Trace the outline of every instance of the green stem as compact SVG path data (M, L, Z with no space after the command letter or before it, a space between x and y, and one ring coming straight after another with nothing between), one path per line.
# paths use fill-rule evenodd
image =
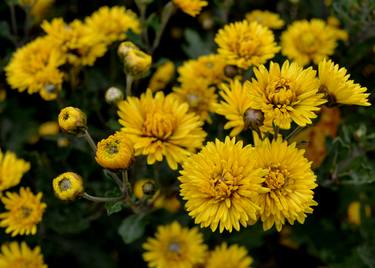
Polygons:
M85 192L86 193L83 193L82 197L90 201L97 202L112 202L119 201L124 199L124 196L112 197L99 197L91 195Z
M273 137L274 140L277 140L279 132L279 127L277 126L273 123L274 136Z
M163 33L170 18L174 12L175 11L175 7L173 3L170 0L164 7L161 16L161 23L160 27L157 32L150 52L152 53L156 50L160 43Z
M10 4L9 6L10 10L11 20L11 24L12 30L14 34L14 41L17 46L18 44L17 45L18 35L18 29L16 17L15 13L15 9L13 4Z
M96 145L94 141L89 133L87 129L86 129L83 136L86 140L90 146L94 153L95 155L96 153L96 149L97 151Z
M150 48L149 38L148 35L148 31L146 23L146 15L147 3L145 3L142 1L136 0L135 2L139 11L142 30L141 35L141 40L143 44L147 49L148 51Z
M122 175L122 188L124 192L124 194L128 197L130 197L131 187L128 176L128 170L125 169L121 171Z
M124 192L123 185L123 184L118 175L115 173L107 169L104 169L104 172L113 179L118 186L121 192Z
M287 141L291 141L289 140L294 137L298 134L303 130L303 129L304 128L299 126L295 128L286 138Z
M132 76L128 74L126 76L126 88L125 95L126 93L125 97L130 97L132 94L132 85L134 80Z

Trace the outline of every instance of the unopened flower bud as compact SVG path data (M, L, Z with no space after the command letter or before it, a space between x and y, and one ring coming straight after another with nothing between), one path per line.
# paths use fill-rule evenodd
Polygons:
M155 195L156 189L154 181L150 180L146 182L142 185L142 188L144 195L151 196Z
M234 78L235 76L239 74L239 71L237 66L233 65L226 65L224 69L224 73L226 77L230 78Z
M83 113L80 109L73 107L66 107L60 111L60 113L58 117L58 121L60 128L66 132L71 134L78 135L82 134L86 131L87 127L87 121L85 113Z
M134 186L133 192L134 190L134 195L139 199L141 199L146 196L150 197L156 194L156 186L154 180L150 179L140 179L142 180L137 180Z
M136 49L138 50L139 48L133 43L129 41L126 41L121 43L118 48L118 55L123 62L125 58L126 57L130 50Z
M55 194L59 199L64 200L73 200L84 192L83 182L81 176L73 172L66 172L53 179L53 187Z
M118 49L118 53L124 64L124 69L125 73L133 77L134 78L138 78L142 77L147 73L151 66L152 60L151 56L142 51L131 42L123 42Z
M262 111L249 108L245 113L244 116L245 130L249 128L258 132L259 131L259 127L263 125L264 117L264 115Z
M124 96L122 91L119 88L115 87L111 87L109 88L108 88L105 94L105 99L107 103L111 104L115 104L122 100L123 100Z

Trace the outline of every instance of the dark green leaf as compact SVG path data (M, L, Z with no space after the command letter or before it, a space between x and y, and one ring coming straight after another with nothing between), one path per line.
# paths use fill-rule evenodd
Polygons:
M143 214L135 214L128 217L124 220L123 221L119 227L118 232L118 233L126 244L132 243L143 235L145 227L145 224L143 220L144 216Z

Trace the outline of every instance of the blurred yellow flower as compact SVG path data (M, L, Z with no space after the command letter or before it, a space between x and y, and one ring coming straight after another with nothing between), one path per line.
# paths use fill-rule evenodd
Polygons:
M347 41L349 36L348 37L348 32L339 28L340 26L340 22L337 18L333 16L329 16L327 19L327 23L333 32L334 35L337 40Z
M209 142L199 153L192 156L185 161L179 179L181 183L180 188L180 193L183 199L187 201L185 206L190 216L194 218L196 224L200 224L203 227L210 227L213 232L219 227L220 233L227 229L230 233L233 228L239 232L241 225L246 227L251 220L255 221L259 206L254 203L255 199L258 194L264 194L270 190L262 187L266 170L255 167L255 160L252 154L253 147L249 146L244 147L242 141L236 143L234 138L231 140L228 136L224 142L217 140L215 142Z
M80 134L84 133L87 129L87 119L86 114L79 109L80 108L70 107L64 107L60 112L58 116L58 123L60 128L66 132L72 134Z
M152 63L152 56L144 52L137 48L135 49L130 49L123 58L123 62L124 72L129 75L130 75L135 78L140 78L146 75L150 68Z
M241 68L246 69L253 65L263 64L268 60L274 57L274 56L279 50L279 48L275 42L272 31L256 22L249 23L248 21L244 20L244 21L232 23L227 25L222 29L220 29L215 38L215 42L219 47L218 52L225 60L229 64L235 65Z
M50 8L54 3L56 1L52 0L34 0L34 1L31 7L30 14L32 17L33 15L34 22L39 23L45 16L45 15Z
M199 0L172 0L175 5L185 13L189 15L194 17L200 13L203 7L207 6L208 4L208 2L207 1Z
M168 60L159 66L155 72L152 76L149 83L148 88L152 90L153 92L165 89L165 88L168 84L173 78L175 73L175 66L173 62Z
M211 122L209 114L211 112L213 112L213 107L217 100L217 95L215 92L215 88L207 86L207 83L192 80L188 83L184 83L177 87L173 88L173 94L182 102L188 103L190 112L193 112L200 116L201 120Z
M47 268L47 265L44 263L43 256L39 247L38 246L33 249L29 248L25 242L17 243L19 242L12 242L8 243L1 244L0 261L0 268L27 268L25 267L33 268Z
M280 17L279 14L268 11L256 10L254 10L246 14L246 18L249 22L253 22L255 21L262 25L271 29L279 29L283 27L285 23L284 22Z
M66 172L62 174L53 179L53 184L52 182L54 192L57 197L62 200L73 200L84 192L83 181L81 177L77 174L73 172Z
M134 194L138 199L142 199L145 195L145 188L153 188L153 192L151 196L155 195L156 191L155 191L156 189L154 180L150 179L140 179L135 182L133 189ZM146 192L148 193L147 191Z
M136 155L147 155L147 164L153 164L157 161L162 161L164 156L172 169L177 169L177 164L182 162L185 158L193 153L201 147L206 135L202 128L203 123L198 116L193 113L188 112L188 103L182 103L175 97L171 95L166 96L160 91L153 97L150 90L140 96L140 98L130 97L125 101L120 102L118 105L119 109L120 123L123 127L122 130L133 142Z
M351 224L356 225L360 225L361 223L361 214L362 214L361 210L364 209L364 216L366 217L370 217L371 215L371 207L368 205L360 204L362 203L358 201L354 201L349 204L347 211L348 222Z
M258 195L255 202L260 208L258 217L263 223L263 229L268 230L275 224L277 231L280 231L286 220L293 225L296 220L300 223L304 223L306 217L306 213L313 213L313 207L318 204L313 200L314 194L313 189L317 187L316 181L316 177L311 169L311 163L303 155L305 150L300 150L295 147L295 143L288 145L288 143L280 138L276 140L270 141L266 139L262 141L256 139L255 148L251 157L256 162L254 168L268 169L263 186L270 190L266 193Z
M167 268L171 267L182 268L192 268L204 262L205 254L206 256L207 247L204 243L202 234L198 232L198 228L187 229L189 228L184 228L176 221L168 225L158 226L155 238L148 238L146 242L142 245L145 250L143 254L143 259L147 262L149 267L160 268Z
M204 266L206 268L249 268L253 261L253 260L248 254L246 248L235 244L230 246L223 242L220 246L216 246L214 250L209 253L207 260Z
M38 134L41 136L51 136L55 135L59 133L59 127L58 122L54 121L49 121L40 125L38 130Z
M21 187L18 195L17 193L6 192L4 197L1 198L1 202L2 201L7 211L0 214L0 227L6 228L5 232L12 236L21 235L35 235L37 231L37 224L41 222L43 214L47 206L45 203L41 202L42 196L42 192L35 195L31 192L29 188L25 188Z
M275 125L283 129L290 129L292 121L298 125L303 127L312 123L311 119L316 118L316 114L320 109L320 105L327 101L323 98L323 94L318 93L319 86L319 82L316 78L316 72L311 67L304 69L296 63L290 63L286 60L281 67L278 63L271 62L268 70L262 65L258 68L254 70L255 78L253 78L250 87L250 107L257 110L261 110L264 114L264 124L267 126Z
M96 157L95 157L98 164L105 168L110 169L128 169L132 163L134 159L134 152L133 145L126 135L122 132L118 132L100 141L97 146Z
M4 88L0 88L0 102L2 102L6 99L7 93L5 89Z
M337 33L331 29L333 28L327 25L323 20L317 19L312 19L311 21L303 20L293 22L282 34L281 38L282 54L286 56L291 60L295 61L301 65L306 65L313 61L316 65L317 64L326 57L333 54L337 44Z
M324 60L319 63L318 70L320 85L319 91L325 95L330 105L337 104L354 105L369 106L371 105L368 100L369 93L364 93L368 90L366 87L362 87L358 84L354 83L354 80L349 80L350 76L347 71L344 67L340 68L339 65L334 63L330 60Z
M179 73L178 81L182 84L188 84L193 81L197 81L197 83L205 83L209 85L218 85L224 81L226 77L225 78L224 70L226 63L222 57L216 54L211 54L198 57L197 59L185 61L178 69L178 75Z
M63 74L59 69L60 66L64 64L65 60L64 54L55 46L49 37L39 37L17 50L12 56L10 63L5 68L7 81L12 88L16 89L20 92L26 91L30 94L39 93L44 100L51 100L55 99L60 91L63 80Z
M167 196L163 195L159 193L155 200L154 200L153 204L155 208L163 208L170 212L170 213L174 213L178 211L181 207L181 204L177 197L175 195Z
M30 169L30 163L25 161L21 159L18 159L14 153L8 151L4 153L0 150L0 195L1 197L1 192L19 184L23 175Z
M140 22L136 14L130 10L126 9L122 6L115 6L111 7L105 6L99 9L90 16L85 19L86 26L90 28L98 38L104 43L109 44L116 41L120 41L126 39L126 32L130 30L137 34L141 33L141 27Z

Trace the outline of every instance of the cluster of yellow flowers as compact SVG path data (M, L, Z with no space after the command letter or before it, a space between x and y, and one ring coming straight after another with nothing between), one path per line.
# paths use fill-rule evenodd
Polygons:
M77 72L82 66L93 65L96 59L104 55L107 50L109 45L116 41L120 41L126 38L126 32L130 30L136 33L140 33L140 23L136 15L131 11L119 6L112 7L102 7L83 21L77 20L67 23L61 18L55 18L50 22L44 21L41 26L47 35L37 38L16 51L7 67L5 68L7 80L11 87L21 92L26 91L30 94L39 93L42 98L46 100L53 100L57 98L62 88L63 81L69 79L75 79L74 76L70 76L63 71L63 66L68 65L72 73Z
M7 191L10 188L19 184L23 176L30 168L30 163L18 158L13 152L8 151L4 153L0 149L0 197L6 211L0 214L0 227L5 228L5 233L9 234L13 237L19 235L35 235L37 231L37 226L42 220L43 215L47 205L41 201L42 197L42 193L35 194L28 188L20 188L19 193ZM31 250L24 241L20 244L16 242L2 245L0 255L0 267L47 267L43 262L43 257L40 253L39 246Z

